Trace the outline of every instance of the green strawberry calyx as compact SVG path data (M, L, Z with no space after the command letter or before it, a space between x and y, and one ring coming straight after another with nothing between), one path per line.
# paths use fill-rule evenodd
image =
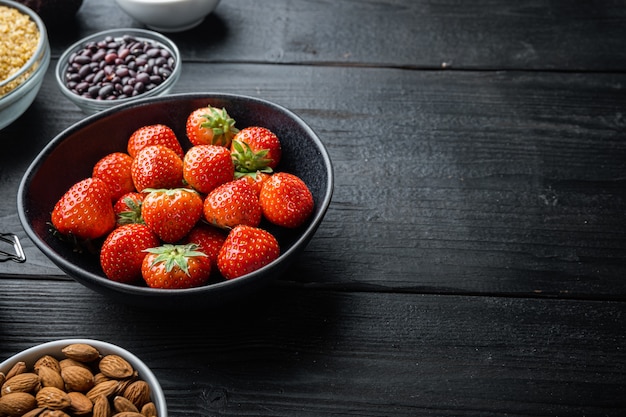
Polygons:
M200 125L205 128L212 129L215 138L220 138L224 136L231 139L240 130L235 127L235 120L231 118L224 108L221 109L213 107L209 107L209 113L201 115L208 120Z
M199 245L192 243L183 245L167 244L153 248L146 249L143 251L157 255L150 266L153 267L163 262L165 265L166 272L171 272L176 267L180 268L186 275L190 275L189 270L188 259L194 257L206 257L207 255L203 252L198 250Z
M235 140L232 143L234 150L231 154L235 169L235 177L238 178L258 172L268 173L268 174L273 172L272 168L268 166L273 160L266 157L270 149L263 149L255 152L251 148L248 143Z
M145 224L145 223L141 215L141 201L137 201L129 197L125 197L123 201L129 209L125 210L117 214L117 222L121 225L138 223L139 224Z

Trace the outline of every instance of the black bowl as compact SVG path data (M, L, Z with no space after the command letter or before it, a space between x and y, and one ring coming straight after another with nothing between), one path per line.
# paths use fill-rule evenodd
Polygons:
M66 274L87 287L125 303L138 306L164 308L202 308L210 306L219 306L251 293L279 276L307 245L321 222L330 203L333 190L333 174L331 162L324 145L310 127L298 116L281 106L258 98L229 94L193 93L143 99L95 114L68 128L53 139L38 155L27 170L19 186L17 206L20 220L28 236L41 251ZM71 246L55 237L50 230L50 216L55 203L72 184L90 176L93 165L106 154L117 151L126 151L126 143L132 132L143 125L161 123L172 127L185 148L191 146L185 135L185 119L195 109L207 105L223 108L235 119L238 128L255 125L263 126L275 132L281 141L283 155L277 171L291 172L302 178L312 191L315 204L314 212L306 224L295 230L272 228L281 246L281 255L277 260L254 272L233 280L215 282L199 288L172 290L154 289L144 286L118 283L107 279L101 269L97 256L75 252Z

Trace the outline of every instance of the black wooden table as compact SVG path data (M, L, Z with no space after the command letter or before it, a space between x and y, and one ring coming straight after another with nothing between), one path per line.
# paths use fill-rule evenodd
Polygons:
M114 27L141 27L111 1L86 0L73 23L49 30L54 56L39 97L22 117L0 132L0 232L16 232L25 244L27 263L0 263L0 360L40 342L67 337L91 337L119 344L142 358L162 382L171 415L364 416L617 416L626 414L626 35L626 1L516 0L466 1L380 0L374 1L224 0L202 25L188 32L168 35L180 46L184 59L183 73L173 92L237 92L273 101L295 111L317 132L331 153L336 179L333 201L320 228L299 260L280 279L241 305L192 314L149 311L119 304L82 286L61 273L27 240L16 215L16 192L23 172L48 140L85 116L58 92L52 71L62 50L83 35Z

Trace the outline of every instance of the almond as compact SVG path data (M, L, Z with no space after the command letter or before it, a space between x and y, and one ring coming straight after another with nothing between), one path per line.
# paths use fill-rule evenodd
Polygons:
M111 412L110 405L108 399L104 395L100 395L95 398L92 416L95 417L111 417Z
M61 410L57 410L45 409L44 410L39 416L40 417L70 417L68 414Z
M85 394L95 405L95 400L101 395L108 398L114 393L116 389L118 384L118 380L109 380L96 385L90 390Z
M4 373L0 372L0 388L3 385L6 380L6 375Z
M99 368L102 373L107 376L113 378L119 379L123 379L131 376L134 374L134 370L130 363L120 356L118 355L111 354L103 357L99 364Z
M141 414L142 414L146 417L157 417L157 410L155 404L152 402L147 402L141 409Z
M34 373L30 372L25 372L16 375L5 382L2 386L1 390L1 394L4 395L15 392L26 392L30 393L34 392L39 389L40 385L40 379L38 375Z
M137 412L139 412L139 410L131 401L126 398L122 396L116 396L113 401L113 406L114 410L118 413L126 411Z
M15 376L16 375L23 373L27 371L27 368L25 362L21 361L14 364L14 365L8 372L6 375L5 379L8 380Z
M88 344L77 343L75 344L71 344L62 349L63 354L68 358L76 360L80 362L90 362L94 361L100 357L99 351L94 347Z
M42 386L52 386L61 389L65 389L65 383L60 373L60 367L58 371L52 367L46 366L40 366L38 369L38 374L41 381Z
M36 407L36 398L31 394L23 392L16 392L1 396L0 399L0 416L13 417L21 416L30 411Z
M91 400L84 394L79 392L69 392L68 395L70 399L70 405L69 409L73 414L78 416L82 415L86 415L91 413L93 409L93 404Z
M142 408L144 404L150 401L150 387L145 381L141 380L137 380L128 386L124 392L124 396L134 404L138 409Z
M71 391L86 392L94 387L94 377L91 371L81 366L67 366L62 369L61 375L65 383L66 390Z
M88 364L69 358L64 358L66 359L62 359L59 363L61 369L71 366L79 366L91 370L91 369Z
M138 412L126 411L122 412L120 412L113 415L113 417L144 417L144 415Z
M38 407L40 408L35 408L28 412L22 415L22 417L36 417L40 415L45 409L46 408Z
M35 363L33 367L34 371L39 374L39 369L42 367L47 367L52 369L59 373L61 369L58 360L54 357L50 355L44 355L38 359Z
M62 409L66 408L70 406L71 402L70 398L66 392L57 388L53 387L44 387L38 391L35 397L37 402L37 406L46 408L51 409Z

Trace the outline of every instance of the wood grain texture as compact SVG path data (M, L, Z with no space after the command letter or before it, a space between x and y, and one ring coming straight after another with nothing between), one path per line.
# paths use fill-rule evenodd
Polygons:
M366 288L370 286L402 291L494 293L575 297L606 297L623 299L626 294L626 235L622 226L626 219L624 183L626 176L626 146L623 140L626 110L622 89L626 76L618 74L581 74L564 77L550 73L502 72L498 73L409 71L390 69L224 64L213 64L211 81L198 85L206 66L188 63L174 92L215 91L245 94L267 99L292 109L307 121L326 144L334 165L336 181L332 204L325 220L300 261L284 279L301 282ZM2 132L8 152L0 156L3 188L15 196L21 175L40 148L62 128L84 117L56 90L49 75L41 94L25 116ZM0 271L15 274L60 274L24 237L29 263L22 265L0 263ZM4 228L21 233L13 200L0 207ZM25 147L17 134L40 112L48 114ZM55 107L46 106L46 102L60 103Z
M623 303L399 294L359 293L302 289L285 286L272 288L235 307L210 311L193 321L186 315L139 310L114 304L71 281L43 282L4 279L3 287L12 297L0 296L1 359L33 344L52 339L74 336L92 337L119 344L139 356L157 375L166 393L170 415L242 415L305 416L324 415L403 416L416 415L497 416L502 415L617 416L625 410L623 391L626 387L626 326L622 317L626 311ZM53 316L54 326L41 317Z
M459 1L393 0L362 1L354 0L327 1L321 0L309 1L275 0L270 3L251 0L230 0L221 2L215 11L199 27L187 32L169 35L182 49L186 59L204 62L245 62L291 64L383 66L422 69L520 69L570 71L623 71L626 67L626 57L622 41L626 36L626 8L621 0L596 2L540 0L517 2L502 0ZM127 15L111 1L85 0L75 21L51 32L53 51L58 56L64 48L86 34L115 27L143 27Z

